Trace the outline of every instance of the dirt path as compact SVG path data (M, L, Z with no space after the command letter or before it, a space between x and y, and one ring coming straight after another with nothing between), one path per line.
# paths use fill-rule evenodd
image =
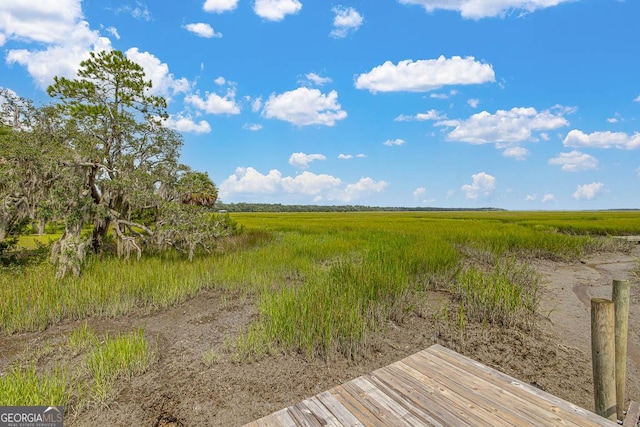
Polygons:
M252 363L235 363L229 350L228 341L257 317L255 301L239 294L215 290L202 292L196 297L177 306L149 315L132 315L116 319L88 319L94 331L125 331L144 326L147 337L156 337L158 345L157 359L146 373L122 384L110 405L91 408L67 420L68 426L91 426L107 424L115 426L228 426L241 425L414 353L435 343L439 343L588 409L592 409L592 392L588 302L591 296L610 296L612 278L627 279L640 253L640 245L632 256L607 254L590 257L577 264L567 264L537 261L536 266L546 279L541 312L549 318L541 320L542 329L524 333L518 330L469 326L463 340L455 333L448 332L434 320L434 314L447 302L454 303L447 294L433 294L428 308L421 316L409 316L403 324L387 323L385 330L367 336L372 349L367 356L355 361L340 359L327 364L319 359L306 360L302 355L273 355ZM68 322L38 334L20 334L9 337L0 336L0 372L24 349L47 342L61 342L80 322ZM637 351L640 341L640 296L636 284L633 289L629 340L632 360L628 369L628 396L640 400L640 362ZM208 363L205 356L214 352L217 357L216 363Z

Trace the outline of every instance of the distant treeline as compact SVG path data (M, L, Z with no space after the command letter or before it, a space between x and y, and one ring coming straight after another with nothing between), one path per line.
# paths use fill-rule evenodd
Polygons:
M357 205L291 205L275 204L253 203L216 203L215 207L218 211L237 212L375 212L428 211L506 211L503 209L490 207L478 208L449 208L427 207L381 207Z

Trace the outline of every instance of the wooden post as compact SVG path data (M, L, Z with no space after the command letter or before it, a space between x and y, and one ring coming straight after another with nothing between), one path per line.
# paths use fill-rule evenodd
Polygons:
M615 309L615 365L616 387L617 415L617 419L622 420L625 407L626 362L629 308L630 294L630 282L621 280L613 280L613 288L612 297Z
M616 394L615 371L615 348L614 307L613 301L594 297L591 301L591 323L592 357L594 391L595 407L595 413L612 421L616 421Z

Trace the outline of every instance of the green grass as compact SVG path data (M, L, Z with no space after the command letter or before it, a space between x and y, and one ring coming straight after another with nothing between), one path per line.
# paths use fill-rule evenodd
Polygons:
M178 254L146 254L140 261L90 257L81 276L55 281L55 269L47 263L5 271L0 276L0 334L42 330L61 321L83 319L93 316L123 316L134 310L148 312L184 301L206 288L227 289L254 296L261 312L257 323L247 328L237 343L239 354L256 355L271 351L293 351L326 357L336 352L350 358L365 348L369 332L383 328L386 320L400 321L423 303L429 289L442 289L460 294L464 301L464 321L488 317L477 313L490 313L489 320L509 324L535 309L535 292L530 289L518 289L517 278L522 264L505 265L495 262L496 258L517 259L547 258L574 261L586 253L597 250L618 250L612 239L600 236L615 234L640 234L640 216L635 212L405 212L401 213L378 212L374 213L328 213L232 214L234 218L248 233L221 242L219 250L212 254L199 254L191 263Z
M51 353L51 344L45 343L41 349L34 349L21 360L15 363L0 376L0 405L64 406L67 413L91 405L105 404L112 396L118 380L127 379L143 373L153 361L155 350L144 337L144 330L139 330L126 334L99 337L85 324L71 332L66 341L55 348L58 359L53 367L35 367L42 355ZM79 355L81 363L74 362Z

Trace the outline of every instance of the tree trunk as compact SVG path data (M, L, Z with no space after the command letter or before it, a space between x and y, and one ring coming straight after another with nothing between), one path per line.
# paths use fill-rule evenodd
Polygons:
M104 249L104 241L108 231L111 224L111 218L108 217L103 219L94 225L94 229L92 235L92 243L91 241L93 252L96 254L101 254Z

